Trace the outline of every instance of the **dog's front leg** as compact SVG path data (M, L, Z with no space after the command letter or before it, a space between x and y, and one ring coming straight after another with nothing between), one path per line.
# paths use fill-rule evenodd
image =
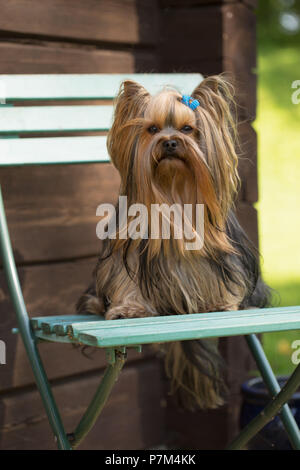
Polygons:
M140 318L149 316L153 316L153 312L144 305L136 301L127 301L127 303L125 299L125 302L119 303L112 303L107 311L105 315L105 319L108 320L120 319L129 318Z

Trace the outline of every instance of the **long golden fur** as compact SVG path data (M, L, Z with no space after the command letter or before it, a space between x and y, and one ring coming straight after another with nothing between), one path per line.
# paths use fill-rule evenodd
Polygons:
M231 310L253 305L264 306L267 301L267 290L259 278L258 262L246 236L238 224L232 210L239 183L236 148L236 126L232 111L234 106L231 86L221 76L212 76L202 81L191 95L201 103L195 111L182 103L182 95L176 90L166 88L153 97L138 83L127 81L123 83L116 101L114 121L108 136L107 145L111 159L121 176L120 195L128 197L128 206L138 203L147 206L149 217L147 231L151 224L151 208L153 204L181 205L191 204L193 208L198 204L204 204L204 243L201 249L187 250L184 238L175 238L176 222L173 214L164 213L172 227L170 239L145 237L134 239L123 236L133 218L129 216L125 224L117 226L116 239L106 239L95 272L95 286L85 293L78 303L78 310L106 315L106 319L112 319ZM225 387L223 382L216 340L164 344L166 370L171 379L173 391L179 391L184 407L213 408L222 404ZM190 227L196 238L200 236L193 216ZM175 142L176 151L166 151L166 142ZM162 236L162 219L158 228Z

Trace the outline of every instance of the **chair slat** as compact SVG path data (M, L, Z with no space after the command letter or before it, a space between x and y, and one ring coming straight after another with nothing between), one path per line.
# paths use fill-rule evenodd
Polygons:
M85 137L70 137L11 139L0 139L0 166L47 164L101 163L106 163L110 161L106 146L106 136L87 136Z
M231 311L213 312L188 315L172 315L163 317L159 316L155 317L138 318L132 319L123 319L122 322L116 322L114 328L124 328L125 326L136 327L151 325L164 325L168 324L180 328L183 324L186 328L189 324L191 329L200 322L200 323L209 319L209 321L215 320L219 321L223 320L225 322L229 319L239 320L240 318L244 321L248 317L263 317L267 322L269 317L273 320L274 316L279 314L278 308L267 308L265 309L252 309L237 311ZM83 323L77 324L76 319L74 324L73 322L68 329L72 336L77 338L80 333L87 333L91 330L95 330L95 323L93 322L89 323L88 321ZM300 307L280 307L280 315L286 315L300 312ZM101 329L111 328L111 323L107 321L103 324L101 324ZM299 319L299 328L300 326L300 317Z
M296 329L300 329L300 306L260 309L252 309L241 311L216 312L188 315L161 316L113 321L103 321L102 317L93 316L91 322L87 315L86 320L75 315L62 317L64 321L58 322L59 317L42 317L31 320L36 330L36 336L42 339L47 339L46 334L57 333L56 341L61 341L59 335L68 333L69 341L100 347L111 347L171 341L197 339L202 338L228 336ZM55 334L51 334L51 341L55 341ZM42 323L49 326L43 329ZM63 328L57 328L57 325L63 325Z
M0 134L40 132L57 132L80 131L107 131L112 124L113 106L34 106L32 107L0 107Z
M156 93L162 86L169 85L174 86L184 93L191 93L203 78L201 74L157 74L152 74L71 74L55 75L0 75L0 99L4 98L7 102L25 100L72 100L77 99L81 100L94 99L110 99L114 98L119 88L121 82L126 79L130 79L138 82L144 86L151 93Z
M30 319L33 330L40 330L44 328L47 324L50 332L53 333L58 325L64 327L74 322L78 323L82 322L86 323L87 322L100 321L101 317L93 315L60 315L56 316L49 316L37 317Z
M163 342L227 336L242 335L246 334L288 330L300 328L300 307L298 307L286 312L276 309L269 315L265 315L263 310L257 315L258 309L252 310L253 316L249 311L245 311L245 315L234 312L225 319L221 314L219 319L216 315L208 313L192 315L191 321L185 322L185 315L173 323L161 317L161 321L150 323L148 318L146 324L141 323L133 325L128 324L122 327L121 323L127 320L118 320L119 328L114 328L116 321L108 321L86 332L83 323L81 333L79 326L78 331L78 340L83 343L93 346L104 347L112 347L122 345L146 344L156 342Z
M206 321L208 315L210 320L222 320L243 318L244 320L248 315L252 318L256 316L261 316L263 313L265 320L270 315L274 316L274 309L268 308L261 312L261 309L241 310L218 312L201 313L190 315L171 315L163 317L159 316L155 317L138 318L130 319L123 319L122 322L117 322L113 328L124 328L124 326L131 326L129 327L141 326L167 324L175 326L176 325L182 326L183 322L185 326L189 325L193 325L199 322ZM80 333L87 333L91 330L95 330L95 323L93 322L89 323L88 321L78 324L75 319L75 323L70 324L69 331L72 336L77 338ZM281 313L296 313L299 311L298 307L284 307ZM101 324L101 329L106 328L111 328L109 321L104 324Z

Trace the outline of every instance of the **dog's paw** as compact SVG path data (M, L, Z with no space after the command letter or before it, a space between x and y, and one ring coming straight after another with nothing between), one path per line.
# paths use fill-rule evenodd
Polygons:
M142 306L136 305L118 305L120 306L115 306L110 308L107 312L104 319L109 320L121 319L130 318L138 318L145 317L149 315Z

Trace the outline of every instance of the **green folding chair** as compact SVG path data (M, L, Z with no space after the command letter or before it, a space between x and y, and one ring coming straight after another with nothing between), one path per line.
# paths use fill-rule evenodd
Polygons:
M291 307L205 313L186 316L174 316L106 321L102 318L88 315L66 315L29 318L24 301L11 245L0 186L0 242L2 259L11 299L17 316L18 330L23 340L42 400L59 449L74 449L85 437L97 419L126 360L126 348L133 347L140 350L142 344L189 340L202 338L244 335L270 394L270 402L262 412L242 430L240 434L230 445L229 449L241 449L268 422L279 412L293 448L300 449L300 432L287 403L300 384L300 364L281 390L255 333L300 329L300 306ZM5 90L5 104L0 105L0 166L27 165L48 165L109 162L105 136L88 136L40 138L30 138L30 133L47 132L108 131L112 118L112 106L12 106L19 101L60 100L107 100L113 99L123 78L128 78L138 81L151 92L156 92L164 84L172 85L189 94L202 78L200 74L131 74L123 75L94 74L87 75L0 75L1 90ZM68 434L64 428L39 353L37 344L42 341L72 343L105 348L108 364L106 371L91 402L74 432ZM20 132L29 134L29 138L17 139Z

